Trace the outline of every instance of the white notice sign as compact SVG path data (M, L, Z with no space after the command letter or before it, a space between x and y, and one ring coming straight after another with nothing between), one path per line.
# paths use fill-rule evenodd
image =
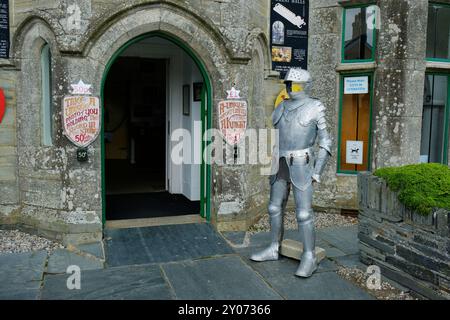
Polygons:
M346 163L349 164L353 164L362 165L363 163L363 151L364 142L362 141L347 141L346 159Z
M367 76L364 76L360 77L345 77L344 80L344 94L365 94L369 93L369 77Z

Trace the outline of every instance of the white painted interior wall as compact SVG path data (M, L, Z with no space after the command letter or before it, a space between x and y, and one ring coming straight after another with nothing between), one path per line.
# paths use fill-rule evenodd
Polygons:
M180 48L171 42L161 38L156 37L152 37L139 42L126 49L121 56L163 59L169 59L168 82L167 90L168 94L167 123L168 127L170 122L170 131L167 127L167 132L182 128L190 132L191 155L193 160L194 154L201 155L201 143L194 143L196 138L201 139L201 126L196 129L200 132L194 133L194 125L195 121L200 121L201 115L201 102L193 102L193 82L202 82L202 78L201 74L193 60ZM200 165L192 162L187 164L177 165L171 161L170 156L172 150L178 142L170 142L170 136L167 137L166 164L166 182L169 178L170 182L167 186L169 192L175 194L182 194L192 201L196 201L200 200ZM183 87L186 83L190 85L190 116L184 116L182 103ZM182 141L187 141L188 136ZM188 143L184 144L187 148Z

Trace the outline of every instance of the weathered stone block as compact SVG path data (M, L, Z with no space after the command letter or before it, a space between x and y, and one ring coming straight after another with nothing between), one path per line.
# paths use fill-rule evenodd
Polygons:
M395 254L395 249L393 246L383 243L372 238L371 237L364 234L359 234L358 237L361 242L362 243L375 248L381 251L381 252L385 252L391 254Z
M413 250L405 247L401 245L396 245L396 251L398 255L406 260L411 261L411 262L437 272L442 273L450 277L450 265L447 260L445 263L431 258L423 254Z
M386 256L383 252L361 242L359 243L360 253L364 253L369 257L382 261L385 261L386 257Z
M297 260L300 260L300 258L303 253L303 244L297 241L289 239L284 239L281 245L281 247L280 254L287 257ZM315 251L316 257L318 262L322 261L326 256L326 252L325 249L316 246Z
M359 208L363 208L367 207L368 183L368 178L371 174L368 172L362 172L358 174L357 182L358 184L358 196Z
M413 276L419 279L424 280L430 282L434 284L438 284L437 279L435 274L429 270L423 267L421 267L408 261L392 256L386 256L386 262L392 265L400 270L404 271Z
M449 237L450 235L450 211L443 209L441 209L435 212L435 224L437 233L441 236L445 237Z
M416 212L411 212L411 215L413 223L420 225L423 227L428 228L433 228L434 226L433 214L425 215L420 214Z
M380 211L381 209L381 188L383 183L382 182L378 177L372 176L368 178L368 208L369 208L376 211Z
M448 292L449 294L450 292L450 280L447 278L442 277L438 277L438 279L439 287Z
M446 255L442 252L432 249L429 247L419 244L412 242L414 243L410 243L411 247L429 257L433 259L436 259L442 261L449 261L450 264L450 256Z
M394 267L389 265L384 262L377 261L373 263L376 263L381 269L382 275L408 288L422 296L428 299L437 300L442 300L447 299L450 297L445 297L439 294L435 287L431 284L424 281L419 280Z
M90 233L68 234L63 234L62 236L62 240L63 244L67 245L68 244L75 244L73 245L82 244L88 244L90 243L102 241L103 233L101 232L96 232L94 233Z
M413 241L416 242L421 245L436 249L438 249L438 244L432 236L424 233L419 233L421 234L414 234Z

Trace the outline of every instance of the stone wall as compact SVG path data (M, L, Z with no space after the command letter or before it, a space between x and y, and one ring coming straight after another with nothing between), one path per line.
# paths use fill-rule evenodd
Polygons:
M271 128L270 118L276 97L283 87L277 73L272 72L269 45L269 22L270 0L60 0L16 0L11 11L11 60L0 59L0 85L7 93L7 115L0 128L0 223L25 223L34 227L64 232L78 232L81 238L96 229L96 238L102 232L101 219L102 210L101 147L99 139L90 147L90 161L83 165L73 161L75 149L62 134L60 119L61 100L72 83L82 80L93 85L93 95L100 95L102 77L109 59L126 42L147 32L160 31L172 35L188 45L204 64L213 82L213 107L219 102L234 83L249 103L249 129ZM315 208L357 209L357 179L355 175L337 175L339 104L339 80L343 72L358 71L373 71L375 75L371 169L417 162L419 157L423 82L426 67L425 58L427 13L428 0L406 1L379 0L375 2L382 10L375 63L341 64L343 6L337 0L312 0L310 6L309 69L314 78L313 95L326 105L333 154L314 195ZM244 230L266 211L269 194L267 177L260 175L260 165L213 165L211 173L211 220L223 230ZM54 64L53 99L55 127L53 147L43 147L39 142L40 74L38 68L39 51L44 43L50 44ZM218 128L218 117L214 112L212 127Z
M100 96L105 66L118 49L133 38L149 32L161 32L176 38L190 47L204 65L212 81L213 107L225 96L233 83L249 103L249 128L263 128L271 113L266 113L274 104L267 105L264 94L270 73L269 54L267 39L269 5L265 1L225 0L139 0L129 1L107 0L44 0L39 1L14 1L11 9L11 45L10 60L0 59L0 87L4 88L7 96L6 117L0 128L0 223L13 223L37 230L41 234L62 238L66 242L84 242L99 239L102 235L102 189L101 138L97 139L89 148L89 161L82 164L76 161L76 148L62 135L61 114L61 99L69 93L70 85L81 80L92 85L93 95ZM211 218L220 228L245 229L266 206L266 177L259 175L257 167L227 164L211 166ZM53 133L53 146L44 146L41 142L41 95L40 52L45 43L50 45L52 55ZM214 111L212 128L218 128L218 116Z
M434 210L432 214L425 216L419 214L408 209L399 201L395 192L391 191L384 180L366 172L358 175L359 224L360 260L366 264L379 266L383 275L395 281L429 299L450 299L450 211L439 209Z

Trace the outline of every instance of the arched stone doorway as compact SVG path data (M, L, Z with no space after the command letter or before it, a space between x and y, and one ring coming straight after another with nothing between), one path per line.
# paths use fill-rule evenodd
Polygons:
M84 70L86 74L96 75L92 80L93 86L99 96L103 95L103 88L108 69L120 53L129 46L143 39L153 36L158 36L174 43L191 57L201 72L205 90L204 96L205 112L202 124L202 132L214 127L215 119L212 106L221 97L220 93L229 88L225 84L231 76L228 69L229 63L232 59L227 41L219 35L215 28L183 9L167 6L148 6L139 11L133 12L126 12L116 17L113 22L103 23L85 44L86 66ZM214 194L212 194L212 176L213 166L203 163L201 171L201 215L208 220L215 220ZM102 160L98 163L102 170L102 175L98 187L102 192L101 203L103 224L105 221L105 193L103 162L104 156L104 145L96 145L102 153Z
M180 39L170 34L159 31L152 31L131 39L120 47L110 59L106 65L101 85L101 101L103 110L102 147L102 210L103 224L114 217L124 219L127 218L117 212L118 203L110 206L109 202L116 202L128 199L134 199L141 202L149 201L146 208L138 207L130 210L148 210L158 202L170 201L172 205L178 201L176 197L168 197L164 194L179 194L188 197L192 204L198 201L199 207L198 213L204 218L210 220L210 184L211 168L202 157L193 157L202 162L180 166L173 165L170 158L172 147L170 135L176 129L186 129L196 141L192 141L190 153L198 152L198 145L202 156L206 142L202 140L206 131L211 128L212 110L212 86L210 77L203 63L192 49ZM141 169L137 175L148 172L146 187L135 188L139 194L124 190L111 190L112 194L107 195L108 188L114 188L114 186L109 186L107 173L112 176L116 168L108 168L107 144L108 138L104 133L108 133L105 124L107 93L107 85L111 70L120 61L125 64L123 55L141 56L135 59L134 63L146 58L156 57L160 59L147 59L149 63L153 62L156 65L166 64L163 68L168 75L172 76L172 70L180 67L181 60L178 60L177 49L185 54L183 63L192 63L200 75L203 86L199 97L194 98L193 82L183 86L183 91L188 85L188 108L194 107L191 101L201 99L197 105L201 109L195 120L201 123L201 134L196 136L193 125L186 128L176 128L173 119L179 119L178 115L173 113L182 110L173 110L184 106L177 105L173 100L183 103L185 98L180 96L173 92L180 88L173 88L172 80L168 80L165 90L167 105L164 111L167 115L166 124L163 131L168 133L165 143L167 150L157 150L158 148L152 141L144 142L148 148L154 148L155 153L165 152L165 167L157 168L160 172L165 172L164 178L157 176L158 181L152 180L157 172L153 170L147 171ZM148 49L152 50L151 46L138 54L132 51L139 51L139 45L144 44L150 45L152 40L159 40L159 48L157 52L149 53ZM135 172L136 162L135 156L136 144L134 139L130 139L132 143L130 155L127 160L133 164L130 172ZM185 179L181 180L181 175L194 175L193 179L199 181L193 182L189 181L188 190L184 190ZM188 209L177 210L183 212L191 210L195 211L196 205L191 206L184 200L180 200L180 205L186 205ZM130 212L129 217L150 217L152 214L142 214ZM162 189L154 190L155 186L150 183L157 184L161 178L164 180ZM128 170L129 166L118 165L119 170ZM167 212L168 215L178 214L176 208L174 212ZM183 110L183 117L192 117ZM163 213L153 212L156 216L161 217ZM164 45L168 47L161 49L161 40ZM178 66L169 66L175 62ZM141 160L149 162L150 158L145 159ZM177 47L167 46L168 43ZM126 184L126 178L121 185ZM139 181L131 182L136 185ZM187 62L186 57L192 59Z

